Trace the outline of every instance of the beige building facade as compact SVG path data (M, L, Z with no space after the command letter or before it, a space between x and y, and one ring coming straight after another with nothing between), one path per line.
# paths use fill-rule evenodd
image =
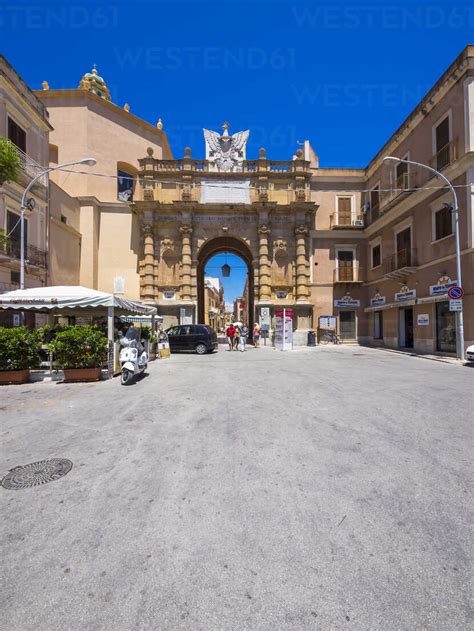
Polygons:
M48 164L48 135L51 130L47 109L25 83L5 58L0 55L0 135L11 140L19 156L21 165L18 182L3 182L0 186L0 292L11 291L19 288L20 280L20 214L21 196L26 185L43 170L43 165ZM49 230L48 178L44 175L32 189L28 198L33 209L25 212L25 287L38 287L48 284L48 244L51 237ZM14 313L0 314L0 325L13 323ZM33 322L34 317L30 313L27 319L29 323Z

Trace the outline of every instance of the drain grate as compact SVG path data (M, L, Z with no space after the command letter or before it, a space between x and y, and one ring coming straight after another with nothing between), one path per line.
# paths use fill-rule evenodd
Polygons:
M73 466L73 464L70 460L62 458L55 458L28 464L23 466L19 466L9 471L1 481L3 488L10 490L16 490L33 487L57 480L69 473Z

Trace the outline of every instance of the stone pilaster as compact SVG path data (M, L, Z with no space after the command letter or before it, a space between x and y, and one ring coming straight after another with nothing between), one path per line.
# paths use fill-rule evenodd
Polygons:
M188 224L185 224L180 227L180 231L182 240L181 271L181 300L192 300L192 251L191 246L192 226Z
M153 226L149 224L142 225L143 242L144 244L143 251L144 253L142 271L142 299L145 301L153 302L155 298L155 289L154 282L155 278L154 274L155 270L154 245L154 237Z
M269 256L269 240L270 228L265 224L261 224L258 229L259 237L259 297L260 301L269 301L271 298L271 270Z
M309 301L309 286L308 261L306 243L306 238L308 234L308 230L307 226L303 224L298 224L295 230L296 248L296 301Z

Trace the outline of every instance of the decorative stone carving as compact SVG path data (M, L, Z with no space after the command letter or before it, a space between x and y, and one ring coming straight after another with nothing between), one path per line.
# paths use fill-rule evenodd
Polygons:
M278 239L274 241L273 246L276 253L286 253L287 251L287 242L283 239Z
M259 226L258 231L260 235L266 235L270 234L271 231L267 224L263 224Z
M246 145L249 134L249 130L237 132L231 136L228 134L229 125L226 121L222 126L223 131L222 135L214 131L203 129L206 146L206 159L209 161L210 169L224 172L241 171L243 162L246 158Z
M144 189L143 194L144 200L147 201L153 201L154 199L154 192L152 188L148 188L150 189Z
M264 186L259 186L258 189L258 197L259 201L268 201L269 197L269 194L268 187Z
M296 188L295 195L296 201L305 201L306 199L306 193L305 188L301 187L297 187L299 188Z
M152 235L153 233L153 226L150 224L145 224L141 226L142 232L142 234L145 236Z
M304 224L299 224L295 229L295 234L298 236L306 236L308 233L308 229L306 225Z
M188 224L183 224L179 229L180 233L184 236L190 236L192 233L192 226Z
M182 187L182 199L183 201L187 201L191 200L192 194L192 188L191 184L183 184Z
M171 253L170 254L175 252L175 247L174 240L166 237L162 239L160 244L161 246L161 251L163 254L167 253Z

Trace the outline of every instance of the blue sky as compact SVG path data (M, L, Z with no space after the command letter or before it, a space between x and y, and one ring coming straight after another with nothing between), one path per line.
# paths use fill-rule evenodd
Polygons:
M472 2L439 0L350 2L283 0L221 0L214 2L171 0L71 0L18 0L0 5L0 49L30 86L38 89L46 79L52 88L74 88L95 62L118 105L129 103L133 113L154 124L161 116L175 157L182 157L185 146L191 146L194 158L204 157L203 127L218 129L224 120L231 122L231 133L250 128L247 158L258 158L258 148L265 146L269 159L290 159L302 141L308 138L319 156L321 166L364 167L468 42L473 42L474 12ZM235 271L226 292L228 301L241 291L245 270Z
M241 296L243 291L245 281L247 274L247 267L243 260L236 255L232 254L217 254L208 261L205 270L205 275L220 278L224 288L225 302L230 304L237 296ZM224 278L221 272L221 268L226 262L231 268L231 272L229 277Z
M224 120L231 122L231 132L249 128L248 158L258 157L258 148L264 146L271 159L290 159L299 142L309 138L320 158L321 166L364 166L472 37L474 22L472 3L446 0L347 2L284 0L222 0L218 2L146 0L73 0L69 3L47 0L18 0L0 5L0 49L31 87L39 88L44 79L54 88L75 88L83 74L95 63L111 89L113 99L119 106L129 102L132 112L155 124L162 117L175 157L182 157L184 147L190 145L196 158L205 155L201 127L218 129Z

